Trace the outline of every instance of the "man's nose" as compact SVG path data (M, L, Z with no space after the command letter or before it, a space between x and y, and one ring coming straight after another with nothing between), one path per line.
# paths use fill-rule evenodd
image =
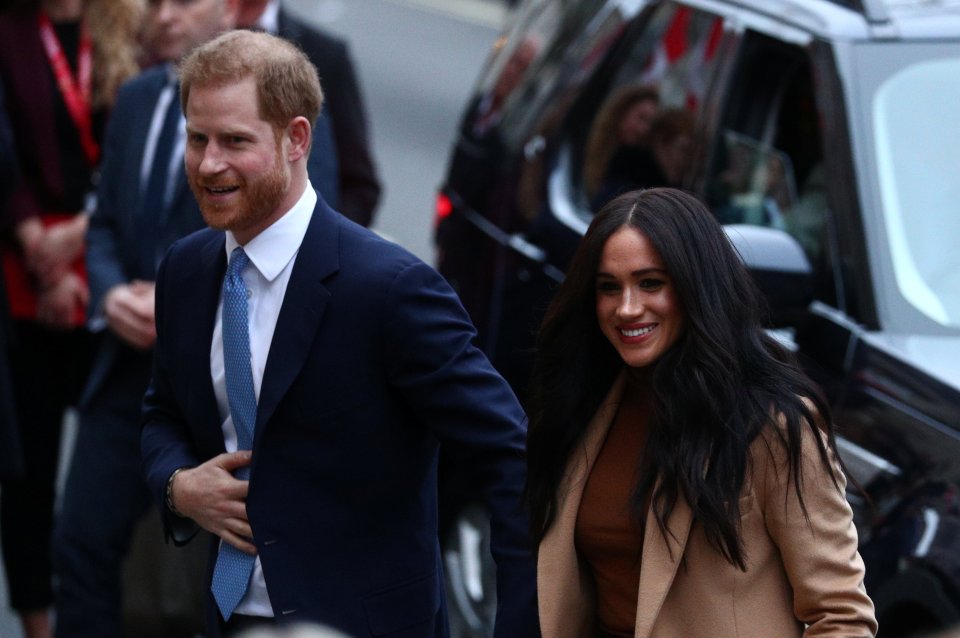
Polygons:
M202 152L202 156L198 167L200 174L209 175L219 173L224 169L225 165L222 153L216 144L208 143Z

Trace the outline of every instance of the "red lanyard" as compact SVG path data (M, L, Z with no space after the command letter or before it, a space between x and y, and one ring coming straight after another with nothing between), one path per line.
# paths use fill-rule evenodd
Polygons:
M93 134L91 110L92 44L85 27L81 24L78 58L78 73L75 79L51 22L45 12L41 11L39 17L39 33L58 85L68 111L77 128L84 153L90 165L95 166L99 158L100 148Z

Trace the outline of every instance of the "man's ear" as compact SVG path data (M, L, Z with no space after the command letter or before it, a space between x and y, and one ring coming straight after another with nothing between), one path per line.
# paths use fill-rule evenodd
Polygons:
M287 127L286 135L289 141L289 146L287 150L287 161L294 162L308 155L312 140L312 128L306 117L299 116L291 120Z

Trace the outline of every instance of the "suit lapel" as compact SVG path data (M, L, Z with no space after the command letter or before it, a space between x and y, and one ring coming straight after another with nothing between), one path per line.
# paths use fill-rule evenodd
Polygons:
M165 215L162 223L170 225L176 228L176 224L184 222L180 219L170 219L171 214L175 216L182 213L187 210L196 209L195 201L192 206L184 201L192 199L193 195L189 188L184 162L185 143L180 149L178 165L174 168L175 172L173 179L172 191L170 195L170 203L165 210ZM179 95L175 95L175 99L179 99ZM181 111L181 118L185 117Z
M224 449L223 435L219 425L221 421L214 391L210 363L210 356L213 334L223 277L226 269L225 236L222 232L213 234L212 239L203 246L200 257L200 268L183 293L191 296L192 301L182 305L192 316L188 325L195 325L196 329L192 331L191 343L188 352L195 353L189 358L190 366L188 373L192 381L189 387L197 389L194 409L198 423L216 425L212 427L203 426L197 429L203 438L202 445L207 449Z
M302 34L302 30L299 24L288 15L281 7L277 16L277 29L278 35L294 42L298 42Z
M131 225L131 238L136 248L138 277L151 279L156 270L160 237L159 230L162 226L162 221L155 216L156 209L147 199L147 184L153 165L148 169L145 182L142 173L143 163L153 118L161 94L166 83L165 67L158 67L152 74L150 82L141 93L139 107L132 117L130 130L138 132L134 137L125 169L131 194L130 199L135 202L134 213L125 217ZM160 139L155 142L160 145Z
M538 551L537 580L541 627L544 636L555 638L578 638L591 633L594 620L595 608L592 583L586 570L581 570L575 547L575 534L576 522L585 485L618 409L626 375L621 374L604 399L585 432L582 447L578 447L570 458L558 492L558 507L556 520L540 544Z
M265 367L259 400L254 442L255 449L263 430L283 397L301 370L309 355L331 293L323 286L323 280L339 269L339 252L340 226L334 212L319 198L305 236L297 255L284 297Z
M142 93L142 100L131 129L138 132L135 136L135 140L128 158L129 164L127 169L131 178L136 185L136 211L144 211L144 193L146 186L141 176L141 172L153 117L160 95L166 83L166 72L159 68L154 73L147 90Z

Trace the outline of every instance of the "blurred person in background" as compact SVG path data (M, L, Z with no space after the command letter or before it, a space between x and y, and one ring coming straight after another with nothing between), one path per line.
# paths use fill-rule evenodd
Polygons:
M606 203L621 194L634 189L666 186L678 187L690 163L694 125L693 115L684 108L666 108L659 111L650 124L647 144L621 146L610 158L599 190L591 202L593 210L598 210Z
M64 411L75 403L88 369L93 340L83 326L89 294L83 256L88 217L95 207L93 198L103 125L121 83L137 71L137 37L142 9L138 0L47 0L29 3L0 17L0 80L5 88L20 175L4 214L3 268L14 326L10 359L25 470L21 479L3 482L0 525L12 607L19 612L27 638L50 637L48 608L52 600L50 554L56 472Z
M350 219L364 226L372 225L381 191L371 147L365 108L357 75L346 43L291 16L277 0L241 0L237 23L239 27L261 30L284 38L298 45L317 69L323 89L328 98L314 132L313 152L309 158L308 171L311 182L328 204ZM336 174L331 187L327 176L332 167Z
M655 87L643 85L627 85L616 90L604 103L597 115L589 135L584 166L584 179L586 193L591 200L598 195L606 179L610 163L621 148L648 148L651 126L659 108L659 95Z
M449 170L449 185L467 205L477 211L488 212L488 203L495 195L483 186L491 180L485 178L500 170L504 152L503 142L499 129L503 106L520 83L540 52L542 42L536 34L530 33L525 36L507 56L492 86L475 97L467 107L459 125L459 137ZM499 39L495 47L500 48L505 44Z
M87 236L87 263L90 287L90 325L102 332L81 404L78 434L54 538L54 562L59 582L56 593L57 638L120 638L123 628L121 570L139 520L149 510L150 498L139 464L140 405L150 377L152 353L156 335L154 315L154 282L157 264L172 242L204 226L197 203L187 184L183 161L186 133L179 101L179 86L174 65L192 49L235 25L237 0L149 0L145 23L146 43L153 58L164 61L122 85L106 130L97 211L92 215ZM163 619L158 613L157 623L166 623L165 636L175 635L178 623L189 624L189 619ZM181 629L191 636L198 627Z

